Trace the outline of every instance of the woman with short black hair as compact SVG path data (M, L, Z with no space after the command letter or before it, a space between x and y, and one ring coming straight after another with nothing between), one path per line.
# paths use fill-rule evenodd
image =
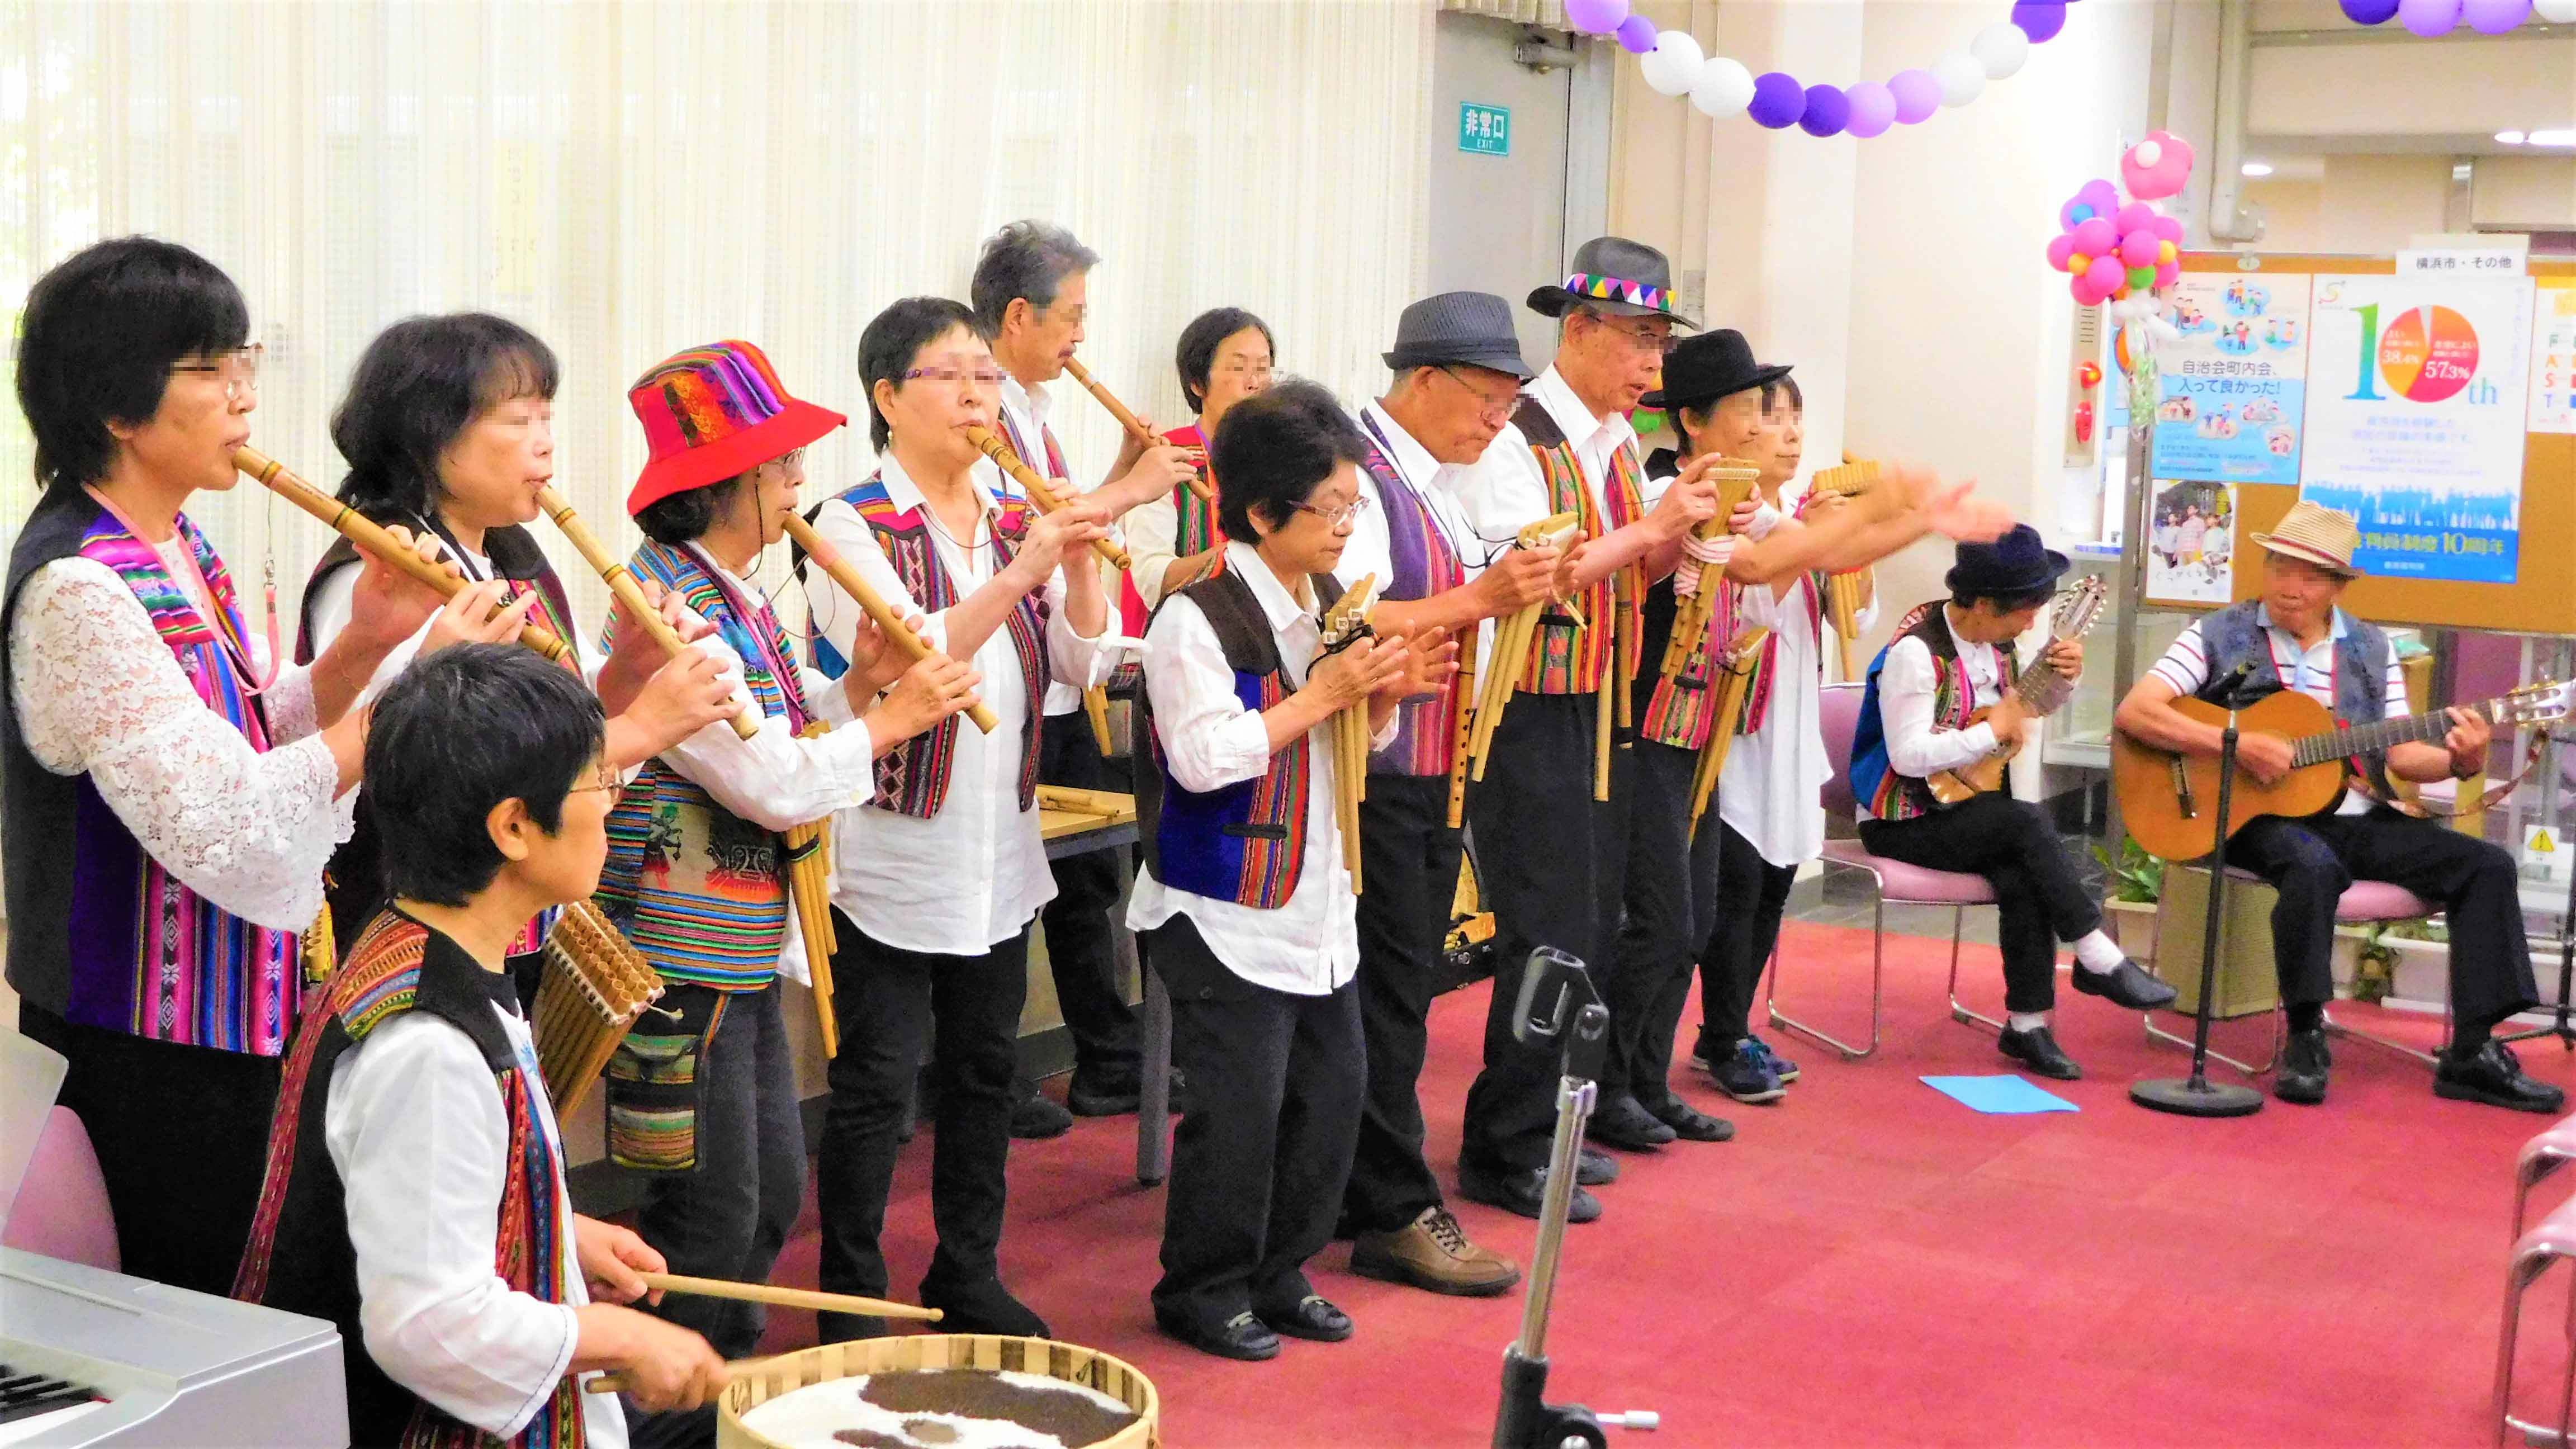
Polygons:
M1276 345L1266 322L1245 309L1228 306L1204 311L1183 329L1176 348L1176 369L1195 421L1161 434L1163 443L1204 450L1229 408L1271 386ZM1132 557L1130 579L1139 610L1152 608L1168 593L1207 570L1225 539L1215 507L1186 485L1131 510L1122 522ZM1201 467L1201 481L1212 479L1212 470Z

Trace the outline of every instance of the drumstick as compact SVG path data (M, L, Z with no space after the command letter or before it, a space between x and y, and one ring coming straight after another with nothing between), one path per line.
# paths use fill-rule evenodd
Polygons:
M246 446L237 448L232 458L237 469L295 506L323 522L371 556L450 599L471 582L436 563L425 561L376 523L340 501L325 494L260 451ZM571 646L550 631L531 622L520 629L519 641L558 663L568 656Z
M855 568L801 516L791 512L785 520L785 532L875 623L889 642L917 663L933 652L925 639L917 635ZM998 727L998 719L990 707L980 701L966 712L980 730L989 734Z
M629 1374L621 1369L596 1374L581 1383L583 1393L620 1394L630 1392L634 1386ZM725 1366L729 1379L776 1364L802 1350L795 1350L788 1354L727 1362Z
M688 646L646 597L630 571L605 546L551 484L539 489L538 502L563 534L606 583L631 620L637 623L667 655L675 657ZM763 715L757 702L748 705L731 720L736 734L747 741L758 733Z
M942 1310L881 1299L762 1284L755 1284L664 1273L639 1272L636 1276L649 1288L672 1293L760 1303L777 1306L930 1322L942 1320Z
M1049 484L1012 451L1009 444L990 430L971 425L964 429L966 436L1007 474L1019 483L1033 505L1045 513L1053 513L1066 505ZM1126 570L1132 561L1123 549L1105 538L1093 541L1093 550L1117 569Z

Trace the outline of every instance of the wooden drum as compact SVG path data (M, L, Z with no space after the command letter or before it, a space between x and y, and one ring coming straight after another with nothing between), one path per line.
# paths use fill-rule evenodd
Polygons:
M1029 1375L1095 1391L1123 1405L1135 1417L1100 1437L1079 1439L1095 1449L1159 1449L1159 1400L1154 1386L1138 1369L1110 1355L1056 1341L1008 1336L917 1334L866 1339L816 1347L762 1362L734 1377L719 1399L718 1449L795 1449L831 1443L839 1429L859 1428L880 1413L930 1419L916 1438L894 1427L894 1437L872 1442L937 1444L950 1429L935 1417L947 1407L1017 1398L1021 1406L1056 1404L1058 1423L1101 1423L1106 1408L1088 1395L951 1376L955 1370ZM847 1395L801 1395L764 1413L755 1411L803 1390L864 1377L871 1382ZM810 1405L791 1426L781 1422L779 1412ZM1047 1432L1045 1427L1022 1420L1031 1431Z

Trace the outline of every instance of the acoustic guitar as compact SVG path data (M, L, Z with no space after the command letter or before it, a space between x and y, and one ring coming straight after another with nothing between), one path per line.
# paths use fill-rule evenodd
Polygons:
M2229 837L2260 816L2302 817L2333 807L2341 798L2354 756L2380 752L2400 743L2441 741L2452 726L2446 710L2340 728L2326 706L2304 694L2283 689L2235 712L2240 737L2269 733L2291 743L2293 767L2281 780L2265 786L2240 764L2236 771L2230 803ZM2169 861L2199 860L2215 852L2219 762L2215 756L2183 755L2152 747L2115 730L2110 748L2113 783L2126 829L2148 853ZM2499 733L2557 723L2571 712L2568 686L2541 680L2494 700L2461 706L2486 718ZM2229 711L2187 695L2170 700L2172 707L2197 722L2224 727Z
M2008 750L1951 770L1936 772L1925 781L1937 802L1946 807L2002 788L2008 763L2020 752L2018 743ZM2108 588L2103 576L2092 573L2059 594L2051 610L2051 643L2082 638L2097 622ZM2046 717L2071 698L2073 682L2047 662L2044 649L2017 677L2012 689L2032 718ZM1994 707L1986 705L1971 713L1967 728L1988 719Z

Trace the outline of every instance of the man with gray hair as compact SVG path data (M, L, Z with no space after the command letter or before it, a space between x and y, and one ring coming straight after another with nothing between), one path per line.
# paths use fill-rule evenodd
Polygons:
M1052 401L1046 385L1061 376L1085 335L1088 273L1100 257L1062 227L1032 219L1007 224L984 243L970 286L971 309L1003 372L998 433L1024 463L1057 481L1058 494L1088 493L1116 518L1140 503L1166 496L1196 474L1188 451L1126 438L1115 463L1096 489L1077 484L1048 420ZM1141 1084L1137 1027L1117 982L1109 912L1119 900L1118 864L1110 852L1094 851L1053 861L1056 896L1042 911L1049 962L1063 1016L1075 1042L1076 1066L1067 1099L1075 1113L1100 1116L1136 1110ZM1079 682L1055 681L1045 695L1039 778L1047 784L1094 790L1123 790L1088 727ZM1015 1137L1052 1137L1070 1129L1070 1115L1025 1084L1012 1122ZM1012 491L1007 476L995 476L996 496Z

